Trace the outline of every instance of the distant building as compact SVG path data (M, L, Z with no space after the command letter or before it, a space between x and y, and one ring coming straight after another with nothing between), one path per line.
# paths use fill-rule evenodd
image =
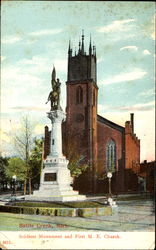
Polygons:
M156 164L156 162L154 161L148 162L145 160L144 162L140 164L140 170L138 175L139 187L140 191L144 191L152 193L154 193L154 168Z
M84 36L82 33L82 40L79 44L78 52L73 55L71 47L69 42L68 57L68 69L66 86L67 88L67 101L66 112L67 114L66 121L63 125L63 131L64 151L68 159L68 153L66 150L66 145L76 149L74 150L80 155L82 162L86 162L89 166L87 172L75 180L74 187L84 193L108 192L108 178L106 178L106 174L109 170L113 173L112 182L112 190L117 193L121 192L137 190L137 182L138 184L137 174L139 170L140 162L140 141L134 133L134 114L130 114L130 121L126 121L125 128L97 114L98 94L97 69L96 48L92 45L90 40L88 55L85 51L84 46ZM47 126L45 128L45 158L49 151L50 132Z

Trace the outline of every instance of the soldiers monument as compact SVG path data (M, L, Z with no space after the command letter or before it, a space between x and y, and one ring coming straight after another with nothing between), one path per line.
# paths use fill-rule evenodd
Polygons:
M51 121L52 126L51 130L50 153L44 161L44 167L41 172L40 185L39 190L33 192L33 195L29 195L24 199L28 200L49 201L70 201L85 200L87 196L81 195L80 196L78 191L74 191L71 186L72 178L70 174L70 170L68 168L68 161L64 155L63 157L62 150L62 134L61 123L65 120L66 116L62 109L60 105L60 93L61 93L60 89L61 84L58 78L56 81L56 74L55 67L53 67L51 83L52 85L52 90L49 95L46 104L50 101L51 105L50 112L47 113L48 117Z

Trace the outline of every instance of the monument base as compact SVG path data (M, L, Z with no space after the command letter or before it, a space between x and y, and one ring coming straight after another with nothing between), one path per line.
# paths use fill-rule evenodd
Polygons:
M69 161L62 154L62 137L61 126L62 122L65 118L65 115L63 111L59 109L60 110L55 110L48 112L48 118L52 121L51 140L50 153L44 161L44 168L42 169L40 183L40 187L38 191L33 191L33 195L29 195L25 197L26 200L49 201L72 201L85 200L87 196L79 195L78 191L74 191L71 186L72 180L68 166Z
M70 184L71 184L72 180L71 176L70 175L70 171L67 166L68 164L68 160L63 156L57 157L51 156L49 155L44 162L45 168L42 170L40 187L39 190L33 192L33 195L29 195L25 197L25 200L42 201L61 201L61 202L86 200L86 196L84 195L79 195L79 191L74 191Z
M63 202L78 201L82 201L86 200L86 196L84 195L74 194L74 192L69 194L68 195L67 197L66 194L61 193L63 194L59 196L52 195L50 196L40 196L44 194L38 194L38 195L37 197L34 193L34 195L29 195L25 197L25 200L30 201L44 201L59 202Z

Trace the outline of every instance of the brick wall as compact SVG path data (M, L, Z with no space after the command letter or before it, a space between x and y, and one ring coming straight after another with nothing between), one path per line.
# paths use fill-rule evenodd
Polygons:
M112 180L112 193L116 193L124 191L124 140L124 128L120 132L117 128L113 128L105 124L98 121L97 126L97 142L98 148L97 159L97 171L99 176L102 176L106 171L106 146L108 142L112 139L116 144L116 171L113 175ZM108 180L106 179L103 181L101 181L101 187L99 187L99 192L107 192L108 186L107 184Z
M140 172L139 171L140 161L140 141L133 132L132 130L132 126L129 120L125 124L125 158L126 166L125 164L126 169L131 169L136 173Z

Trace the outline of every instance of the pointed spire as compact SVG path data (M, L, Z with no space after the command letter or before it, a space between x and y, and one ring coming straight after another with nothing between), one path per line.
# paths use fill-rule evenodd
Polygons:
M68 52L69 55L71 48L71 41L69 39L69 43Z
M91 57L92 53L92 49L91 40L91 35L90 33L90 39L89 50L89 54Z
M82 42L81 51L83 55L84 53L84 30L82 30Z
M69 39L69 45L68 52L68 56L71 57L72 55L71 42Z
M94 55L96 58L96 46L94 44Z
M93 43L93 55L96 56L96 50L95 43Z
M81 42L79 37L79 48L78 52L80 53L81 49Z

